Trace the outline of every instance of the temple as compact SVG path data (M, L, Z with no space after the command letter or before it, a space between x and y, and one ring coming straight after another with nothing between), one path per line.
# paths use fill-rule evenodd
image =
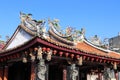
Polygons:
M58 19L50 20L52 19L44 20L35 20L33 19L31 14L20 13L20 18L21 22L12 36L7 42L0 52L0 80L120 80L120 54L116 52L109 50L109 49L98 46L100 43L99 44L99 39L97 38L92 42L91 42L85 38L85 29L77 30L71 27L67 27L66 29L62 30L59 24L59 20Z

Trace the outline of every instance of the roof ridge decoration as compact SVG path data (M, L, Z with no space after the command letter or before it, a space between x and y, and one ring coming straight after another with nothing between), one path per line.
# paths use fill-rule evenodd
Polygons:
M48 19L48 23L49 29L47 33L46 29L45 24L47 21L43 20L35 20L31 18L32 14L27 14L20 12L20 16L21 24L22 25L26 27L33 32L37 33L34 35L41 37L46 38L44 39L51 38L50 36L54 36L48 32L51 30L53 34L54 34L59 37L58 39L58 41L60 37L61 38L60 40L64 42L66 45L66 43L69 44L69 43L72 44L74 43L75 44L78 42L83 41L85 37L85 29L82 28L81 30L77 30L71 27L70 26L63 30L59 29L61 28L59 24L59 20L57 19L52 20ZM53 38L53 39L57 40L54 38Z
M31 15L32 17L32 14L27 14L20 12L21 25L23 25L29 29L34 32L36 32L37 37L38 36L41 36L45 38L46 36L46 34L44 33L46 33L45 20L36 20L32 19Z
M105 49L97 46L86 40L84 40L84 42L95 48L103 51L108 53L111 52L109 49Z
M80 30L77 30L71 27L70 26L65 29L66 30L62 30L59 28L61 28L59 24L59 20L57 19L52 20L48 19L48 23L50 28L49 30L50 30L60 37L66 39L66 40L71 41L75 43L82 41L85 39L85 29L81 28L81 32Z

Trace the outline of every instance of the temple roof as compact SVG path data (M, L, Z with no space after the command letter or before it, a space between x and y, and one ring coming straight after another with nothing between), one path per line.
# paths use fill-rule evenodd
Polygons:
M72 31L72 28L68 27L65 31L67 31L62 33L59 31L61 30L56 28L59 27L58 22L56 21L48 20L49 27L48 32L45 28L45 22L43 20L39 21L35 21L28 16L26 17L30 19L26 19L25 15L23 18L22 16L26 14L22 14L21 17L22 17L21 22L21 23L16 30L13 35L5 46L4 48L5 49L1 51L0 54L4 54L5 55L10 54L7 52L13 51L17 49L21 49L21 47L26 46L28 46L28 43L33 42L33 44L39 43L40 43L44 44L43 43L42 41L46 42L46 44L50 43L52 45L65 48L70 50L73 49L71 50L76 50L80 51L77 53L76 51L76 54L78 54L82 52L90 55L101 57L109 58L120 59L120 54L116 52L108 50L109 49L104 49L100 47L96 46L85 39L85 30L83 29L80 30L82 31L78 31L76 30ZM60 49L65 50L65 49L60 48ZM29 46L32 45L32 44L29 44ZM68 51L67 49L66 51Z

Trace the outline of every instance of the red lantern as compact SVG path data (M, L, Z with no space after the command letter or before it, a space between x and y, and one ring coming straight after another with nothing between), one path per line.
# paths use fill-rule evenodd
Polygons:
M39 49L36 47L35 46L34 51L37 51Z
M51 51L50 50L50 48L47 48L47 52Z
M97 57L96 61L100 60L98 59Z
M46 48L44 47L42 48L43 52L46 51Z
M69 53L65 53L65 56L68 57L69 55Z
M76 58L79 59L81 57L78 55L76 55Z
M91 58L91 61L94 61L94 58Z
M83 60L87 59L86 58L86 56L83 56Z
M57 50L54 50L53 53L55 56L57 52Z
M63 52L59 52L60 56L64 55L63 54Z
M107 60L104 60L104 64L106 61Z
M73 59L74 58L74 54L71 54L71 58Z

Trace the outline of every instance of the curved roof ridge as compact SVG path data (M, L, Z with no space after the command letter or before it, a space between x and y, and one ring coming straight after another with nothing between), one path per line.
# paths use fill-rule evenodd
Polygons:
M107 49L107 50L103 48L98 47L88 41L84 39L84 42L95 48L108 53L111 52L111 51Z
M18 33L19 33L20 29L22 29L29 34L34 36L35 34L35 33L31 31L26 27L25 26L20 24L19 26L18 24L18 26L13 34L9 40L8 40L3 49L6 50L4 49L8 49L7 48L11 43Z
M120 53L113 51L110 50L110 52L112 52L120 55Z

